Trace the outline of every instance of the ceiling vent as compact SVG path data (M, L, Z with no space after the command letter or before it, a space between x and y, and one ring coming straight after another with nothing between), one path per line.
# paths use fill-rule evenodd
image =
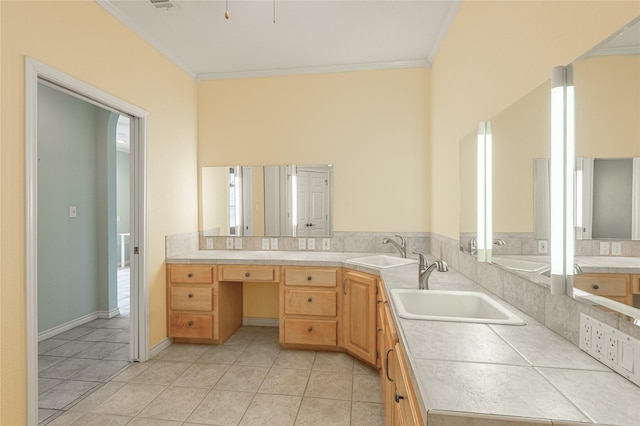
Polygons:
M158 9L170 10L171 9L177 9L180 7L179 6L175 0L149 0L149 3L153 8Z

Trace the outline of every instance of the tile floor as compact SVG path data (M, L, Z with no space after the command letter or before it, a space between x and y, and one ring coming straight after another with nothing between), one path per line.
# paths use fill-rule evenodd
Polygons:
M128 317L123 316L108 320L97 320L39 343L39 399L41 425L128 425L132 426L155 425L161 426L216 425L364 425L368 426L385 425L378 372L346 354L340 353L282 349L278 342L278 329L270 327L242 327L223 345L171 345L146 363L127 363L128 353L128 329Z

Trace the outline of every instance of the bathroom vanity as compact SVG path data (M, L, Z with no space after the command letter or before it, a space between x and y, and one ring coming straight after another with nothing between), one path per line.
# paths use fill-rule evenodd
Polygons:
M167 259L168 323L174 341L223 342L241 325L241 281L278 282L280 342L283 347L346 351L379 370L387 424L421 425L496 424L512 425L533 424L640 424L640 388L609 369L529 316L493 295L455 270L432 276L432 289L476 291L487 294L525 321L527 325L503 325L413 320L400 317L390 292L396 289L417 289L417 266L413 264L383 269L355 265L346 261L362 254L333 252L236 251L203 250ZM186 330L198 324L194 318L199 316L208 324L191 336Z

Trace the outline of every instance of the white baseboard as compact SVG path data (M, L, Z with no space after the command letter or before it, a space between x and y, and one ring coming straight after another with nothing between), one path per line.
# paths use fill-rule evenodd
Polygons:
M115 308L109 311L98 311L98 318L107 319L109 319L117 316L121 313L118 307Z
M173 341L169 338L165 338L157 344L150 349L148 359L152 358L160 352L171 345Z
M275 318L263 318L243 317L243 325L248 326L256 326L275 327L279 327L279 319Z
M38 342L42 341L60 334L71 329L79 326L94 320L99 317L99 312L94 312L78 318L60 325L52 328L48 330L38 333Z

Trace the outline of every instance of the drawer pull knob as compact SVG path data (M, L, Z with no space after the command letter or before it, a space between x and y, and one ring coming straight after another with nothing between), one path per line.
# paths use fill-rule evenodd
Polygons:
M188 326L192 326L193 325L193 321L188 321L187 325L188 323Z
M187 276L188 278L192 278L193 277L193 273L188 273Z
M397 390L394 395L395 402L399 403L401 399L405 399L404 398L402 395L401 396Z
M307 276L307 280L310 281L312 280L312 276Z
M250 276L250 272L246 272L244 275L246 276L244 277L249 277Z
M306 300L309 302L312 302L312 297L310 297Z
M312 332L313 330L312 326L309 326L307 329L308 332Z
M599 289L599 285L597 284L593 284L592 287L594 290L598 290Z
M191 294L190 292L188 295L188 298L192 298L193 296L192 292Z

